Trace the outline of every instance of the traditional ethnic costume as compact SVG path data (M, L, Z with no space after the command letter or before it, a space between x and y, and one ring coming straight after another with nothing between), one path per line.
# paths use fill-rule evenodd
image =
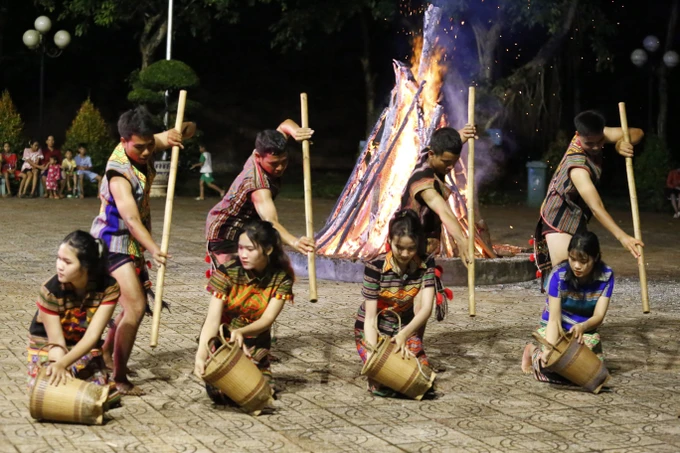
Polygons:
M435 286L434 258L424 260L416 256L405 271L401 271L395 266L391 251L365 264L364 279L362 293L364 299L377 300L377 307L378 333L388 337L394 337L399 331L399 320L395 313L401 318L402 328L411 322L414 317L414 300L422 289ZM368 346L366 342L364 326L365 318L365 302L360 306L356 316L355 329L355 339L357 350L363 362L367 361ZM429 366L429 362L423 348L421 332L416 332L407 339L406 347L420 362L424 366ZM380 386L369 379L369 390L380 393Z
M545 235L555 232L573 234L587 231L587 224L592 216L592 212L578 192L569 175L571 170L577 168L582 168L589 172L593 184L598 187L602 171L602 152L593 153L584 151L582 147L578 136L573 136L568 149L557 168L549 186L546 197L541 207L539 220L534 235L534 248L536 263L540 272L542 292L544 288L545 277L550 271L552 265Z
M401 209L413 209L418 215L422 224L427 240L427 254L432 257L440 251L441 247L442 223L439 217L422 199L422 192L428 189L434 189L446 201L453 192L449 186L445 183L440 175L429 164L427 158L428 154L424 152L409 179L401 200ZM452 299L452 292L444 288L441 277L443 271L440 266L436 266L435 279L436 295L436 314L439 321L443 320L447 312L447 299Z
M273 200L279 193L282 179L272 177L258 165L253 154L246 162L241 172L233 182L228 191L221 201L211 209L206 222L206 236L209 255L213 258L213 266L218 266L211 252L217 252L223 254L236 254L238 245L238 236L247 222L254 219L260 219L251 198L252 192L262 189L269 189Z
M117 145L107 163L105 174L100 189L101 206L99 215L94 219L90 232L94 238L100 238L107 244L109 251L109 272L113 272L124 264L133 262L141 284L148 296L153 299L153 294L147 268L151 264L144 261L144 248L138 240L132 236L117 207L114 198L109 189L109 183L113 177L123 177L130 183L132 191L143 225L151 234L151 224L149 198L150 189L156 173L153 156L148 160L146 165L136 164L129 159L122 144ZM150 311L148 303L146 312Z
M38 312L59 316L66 345L69 350L82 340L99 306L116 304L120 294L118 283L110 276L100 283L89 282L84 297L78 296L71 284L61 284L56 275L42 286L36 304L38 308L29 328L28 363L28 380L27 384L29 392L35 384L35 380L41 366L49 361L48 348L40 349L50 343L43 322L38 321ZM102 357L100 342L95 348L67 368L76 378L102 385L109 385L109 397L106 404L109 409L121 400L115 384L110 378Z
M611 297L614 285L614 274L611 268L602 263L601 269L594 269L591 282L576 288L565 281L565 275L570 266L567 261L555 267L549 277L547 287L549 296L556 297L561 300L561 326L566 333L576 324L584 322L592 317L599 297ZM545 371L541 365L540 359L542 348L536 348L532 358L534 376L540 381L565 384L570 382L556 374ZM583 334L584 344L590 349L603 361L604 357L599 333L595 329ZM547 298L545 308L542 315L538 332L544 339L549 317L549 302Z
M271 299L279 299L293 302L293 277L282 270L266 268L264 275L258 276L243 268L239 260L232 260L218 267L211 277L206 289L214 296L224 300L221 322L224 338L229 339L231 335L231 331L251 324L262 317ZM271 348L271 329L252 337L244 337L244 343L251 351L251 359L258 367L273 389L274 387L270 365L269 352ZM206 383L206 389L211 399L218 404L232 404L231 400L218 389ZM220 345L219 341L216 347Z

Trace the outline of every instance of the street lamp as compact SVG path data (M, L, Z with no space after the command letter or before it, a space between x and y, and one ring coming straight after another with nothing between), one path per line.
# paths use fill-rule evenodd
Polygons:
M651 62L650 69L650 73L648 87L648 102L649 106L648 113L648 117L649 131L653 130L652 98L653 96L653 76L657 69L661 63L669 68L676 67L680 61L680 57L676 51L672 50L668 50L663 55L660 61L656 60ZM644 49L637 48L632 52L630 57L633 64L641 69L660 47L660 41L656 36L650 35L643 39L643 45Z
M23 36L23 42L29 49L38 51L41 57L40 70L40 91L39 124L40 132L42 135L43 115L44 89L44 62L45 56L52 58L58 57L69 44L71 40L71 36L67 31L63 30L57 31L54 35L53 39L56 47L52 47L46 38L46 34L50 31L52 24L51 20L46 16L40 16L35 20L34 25L35 29L27 30Z

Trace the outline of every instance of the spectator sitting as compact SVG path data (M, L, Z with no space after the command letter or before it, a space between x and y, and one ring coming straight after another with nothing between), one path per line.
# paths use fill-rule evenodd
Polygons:
M61 165L63 179L60 188L60 197L62 197L64 187L67 187L68 197L75 197L78 184L78 180L76 172L77 164L73 158L73 154L71 150L66 150L64 158Z
M3 197L10 197L12 196L9 178L19 179L21 174L17 164L18 158L16 154L11 152L11 144L8 142L4 142L3 147L3 153L1 157L2 163L1 171L6 185L6 193Z
M670 200L674 210L673 218L680 218L680 167L670 171L667 177L665 192L666 197Z
M36 184L39 178L39 170L45 168L40 164L43 160L43 156L42 152L39 148L39 141L33 140L29 148L24 149L23 156L22 158L24 162L21 169L21 181L18 195L19 199L25 196L28 189L28 185L32 183L30 197L35 197Z
M91 171L92 167L92 162L90 157L86 155L87 149L85 144L80 144L78 148L78 156L75 157L75 161L77 166L79 198L84 198L83 185L83 180L86 176L90 182L97 182L98 186L98 190L102 180L101 176Z

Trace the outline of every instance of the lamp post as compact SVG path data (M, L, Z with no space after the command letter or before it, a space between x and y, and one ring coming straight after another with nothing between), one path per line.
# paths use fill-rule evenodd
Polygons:
M51 30L52 24L51 20L46 16L40 16L35 20L34 25L35 29L27 30L23 36L23 42L29 49L39 51L41 60L40 63L40 90L39 113L39 131L42 136L43 116L44 88L44 64L45 56L52 58L58 57L69 44L71 40L71 36L66 30L60 30L55 33L53 38L56 48L51 45L46 38L47 33Z
M643 45L644 49L639 48L634 50L631 54L631 62L637 67L641 68L650 60L650 67L648 86L648 130L653 132L653 116L652 109L653 105L652 101L653 95L653 77L662 63L666 68L672 68L678 65L680 61L680 57L677 52L673 50L669 50L664 53L660 60L655 56L655 52L660 48L660 40L655 35L649 35L643 39Z

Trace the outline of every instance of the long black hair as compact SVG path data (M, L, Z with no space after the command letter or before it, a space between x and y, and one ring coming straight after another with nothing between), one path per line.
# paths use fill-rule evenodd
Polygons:
M102 239L96 239L87 232L80 230L76 230L65 237L61 244L66 244L74 249L81 266L88 271L88 281L97 283L97 289L106 284L106 277L109 276L108 263L108 247Z
M389 240L392 241L404 236L411 238L417 244L417 254L422 258L426 255L427 243L422 224L418 215L413 209L401 209L395 213L389 223L388 236Z
M263 252L267 249L271 247L272 251L269 257L269 265L277 269L282 270L292 278L294 278L294 273L288 256L283 249L283 244L280 235L271 222L260 220L252 220L243 227L241 234L245 233L254 245L259 246Z
M591 258L595 261L592 270L589 275L584 276L583 284L588 284L600 277L604 269L604 263L601 258L601 251L598 236L591 232L576 233L569 242L568 249L568 253L576 259L585 261ZM578 289L580 285L578 279L574 274L570 265L567 265L565 276L565 280L569 286Z

